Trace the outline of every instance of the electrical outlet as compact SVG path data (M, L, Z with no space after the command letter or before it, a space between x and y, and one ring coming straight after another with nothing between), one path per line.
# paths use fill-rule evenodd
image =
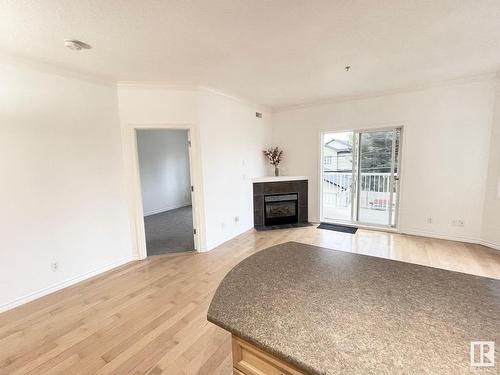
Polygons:
M239 216L235 216L234 219L235 223L238 223L240 219Z
M59 270L59 266L58 262L52 262L50 266L51 266L52 273L53 272L55 272Z
M433 222L432 216L431 218L430 216L427 220L428 225L429 224L432 224Z
M459 227L464 227L465 225L465 221L461 219L452 219L451 224L452 226Z
M224 231L225 227L225 223L223 222L221 222L221 231Z

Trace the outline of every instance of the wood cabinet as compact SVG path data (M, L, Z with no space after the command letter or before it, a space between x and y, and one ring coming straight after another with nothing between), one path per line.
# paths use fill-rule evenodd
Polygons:
M306 375L305 373L300 371L267 353L261 350L241 339L233 335L232 342L233 366L233 375Z

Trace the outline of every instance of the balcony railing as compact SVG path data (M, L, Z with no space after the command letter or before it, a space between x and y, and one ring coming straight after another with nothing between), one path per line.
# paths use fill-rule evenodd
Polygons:
M387 210L389 205L390 195L390 187L391 173L362 173L360 177L359 184L360 191L359 196L359 208L378 210ZM352 187L353 189L353 177L352 173L344 172L339 172L325 171L323 174L323 203L325 207L350 207L353 196Z

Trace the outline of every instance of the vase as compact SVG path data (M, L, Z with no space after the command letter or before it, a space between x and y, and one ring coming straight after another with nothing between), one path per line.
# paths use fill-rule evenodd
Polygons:
M274 174L275 176L279 176L280 173L279 168L278 166L275 166L274 170Z

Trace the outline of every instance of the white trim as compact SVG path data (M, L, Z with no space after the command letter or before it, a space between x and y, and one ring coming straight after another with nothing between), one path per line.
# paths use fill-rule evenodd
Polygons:
M166 206L156 209L145 212L144 212L143 216L145 217L160 213L165 212L184 207L191 206L191 202L181 202L183 203L179 203L172 205Z
M319 222L321 222L324 217L323 208L323 169L324 155L324 136L325 132L321 130L319 132L319 153L317 171L318 175L317 178L318 184L317 188L318 192L318 200L317 205L318 203Z
M266 176L264 177L252 178L252 183L271 182L287 181L304 180L309 180L309 177L305 176Z
M11 54L7 54L2 52L0 54L0 61L15 65L22 65L30 69L45 73L57 75L64 78L73 79L83 82L116 88L116 81L110 77L81 71L77 69L69 69L53 63L47 63L32 59Z
M213 87L202 85L192 85L178 84L166 82L146 81L117 81L116 86L120 88L141 89L161 90L184 91L198 92L199 93L204 91L218 95L251 107L263 112L272 112L272 108L266 105L259 103L257 103L247 98L229 93Z
M484 246L492 249L500 252L500 244L495 243L480 239L468 237L459 236L451 235L442 235L437 233L415 230L402 230L398 233L403 234L425 237L440 239L461 242L475 244Z
M312 107L344 102L368 99L399 94L426 90L434 88L477 82L493 79L497 76L497 72L488 71L482 73L470 76L465 76L449 79L413 85L394 89L377 91L370 93L363 93L351 95L344 95L326 97L315 100L294 104L272 107L273 113L277 113Z
M226 98L257 109L264 112L272 112L272 108L268 106L254 101L245 97L240 96L230 93L221 90L210 86L200 85L198 88L200 92L203 91L209 92Z
M476 238L467 237L452 235L444 235L437 233L418 230L414 230L408 229L410 230L400 230L399 234L404 234L424 237L440 239L461 242L475 244L484 246L492 249L500 252L500 244L495 243L480 239Z
M4 304L0 305L0 313L11 309L60 290L103 273L135 260L139 257L129 256L103 266L98 267L79 276L74 277L30 293L18 298Z
M477 243L480 245L488 247L495 250L500 251L500 244L498 244L483 240L479 240Z
M116 86L120 88L145 89L169 90L176 91L194 91L194 92L198 91L198 86L193 85L189 85L170 83L166 82L146 81L117 81Z
M250 225L238 231L233 235L229 238L223 239L221 239L216 242L209 247L207 247L207 252L215 249L225 243L233 240L237 237L241 235L246 232L255 230L253 224Z
M472 244L481 245L492 249L500 252L500 244L498 244L479 239L467 237L452 235L445 235L437 233L418 230L414 230L410 229L408 230L404 229L398 230L394 228L390 228L369 226L343 222L333 222L336 224L358 228L363 230L367 230L383 232L395 234L416 236L421 237L445 240ZM311 223L316 223L315 220L310 220Z
M475 238L453 235L440 234L435 232L430 232L419 230L405 229L401 229L398 233L403 234L417 236L431 238L460 242L466 243L477 244L483 244L482 240Z

